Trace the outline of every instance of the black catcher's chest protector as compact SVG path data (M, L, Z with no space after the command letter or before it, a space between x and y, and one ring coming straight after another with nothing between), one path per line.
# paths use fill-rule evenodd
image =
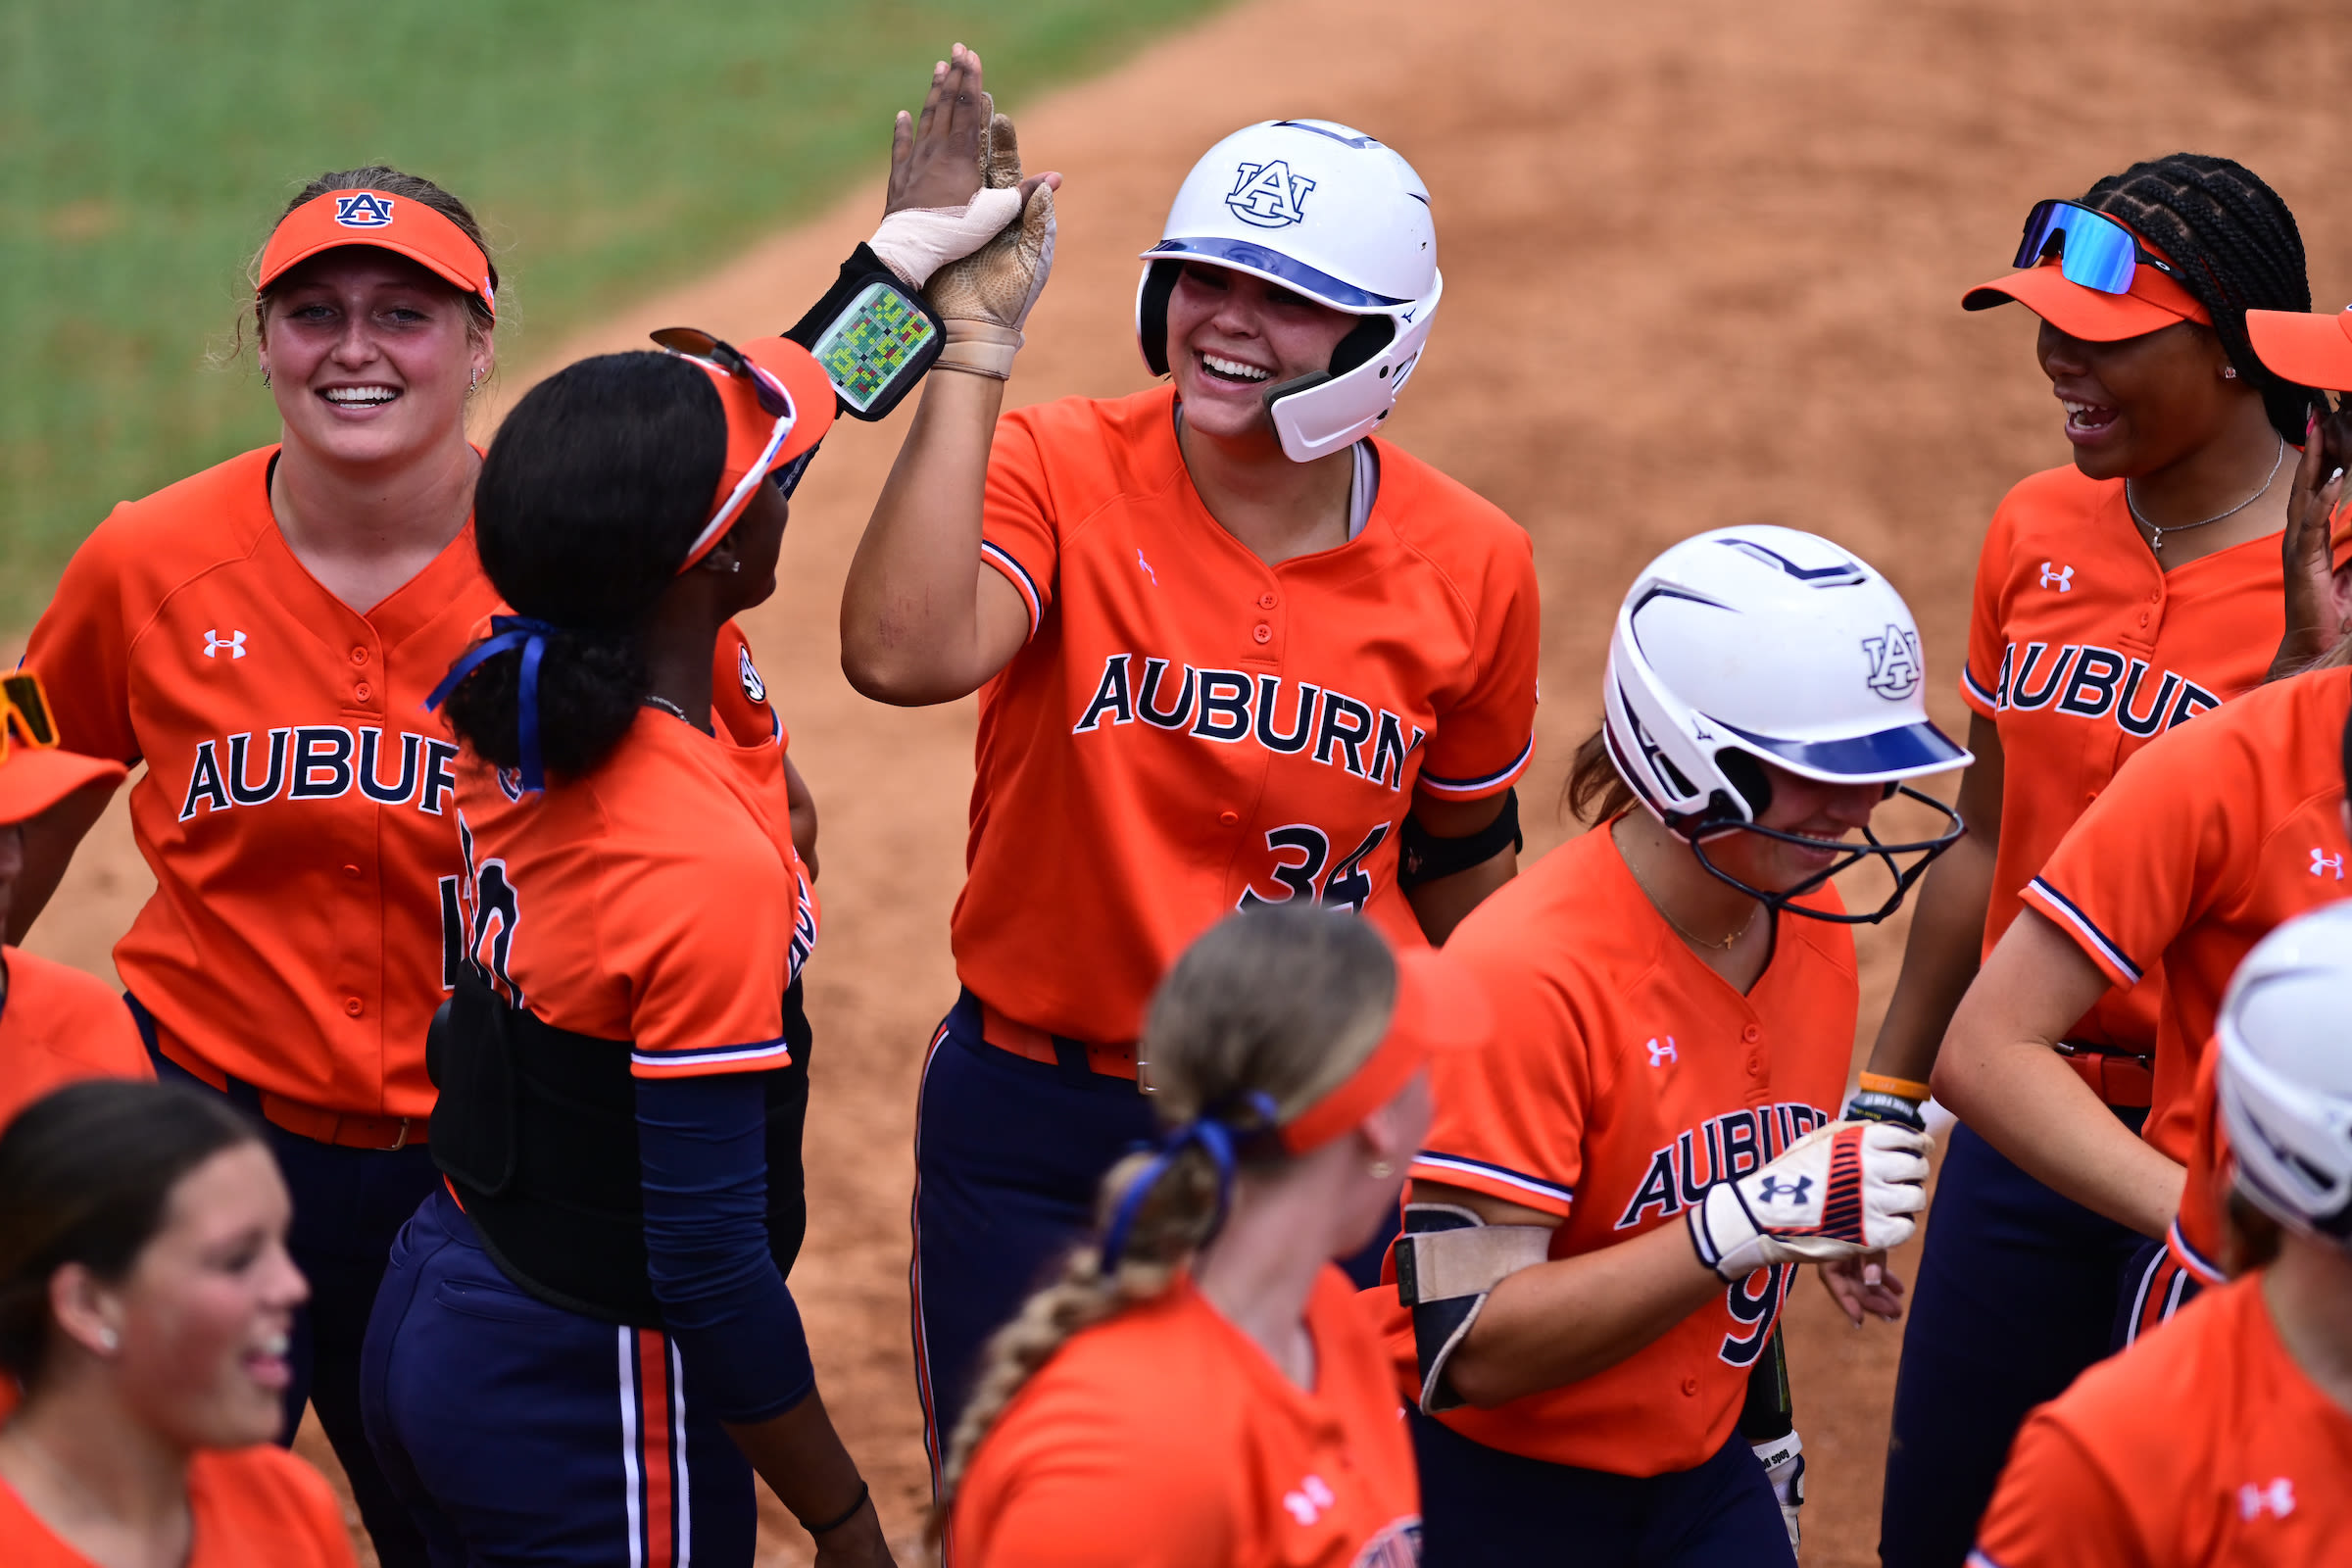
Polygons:
M518 1287L553 1305L607 1322L660 1329L663 1321L648 1276L631 1045L553 1028L526 1009L509 1006L468 964L427 1034L427 1068L439 1094L429 1126L431 1151L491 1257ZM769 1171L798 1169L798 1143L799 1117L785 1112L799 1086L785 1069L764 1072L769 1102ZM770 1177L768 1192L770 1246L787 1271L800 1235L799 1184ZM787 1043L797 1059L809 1046L804 1013L786 1007Z

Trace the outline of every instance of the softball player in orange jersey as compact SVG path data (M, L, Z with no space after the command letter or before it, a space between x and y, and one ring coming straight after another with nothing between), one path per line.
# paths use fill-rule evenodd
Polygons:
M121 997L95 976L0 945L0 1129L23 1107L63 1084L92 1076L151 1078L155 1075L134 1021ZM15 887L24 867L23 826L86 791L112 790L125 774L122 764L60 750L55 729L37 675L20 672L0 678L0 931L5 929Z
M1900 1243L1925 1203L1927 1135L1902 1125L1838 1121L1858 1004L1850 922L1883 919L1961 828L1949 810L1900 784L1969 760L1926 719L1917 634L1903 601L1874 570L1829 541L1791 529L1742 526L1702 535L1670 549L1639 576L1619 612L1604 687L1604 727L1579 755L1571 797L1605 822L1551 854L1467 917L1446 949L1485 980L1498 1016L1495 1046L1438 1067L1436 1123L1412 1166L1392 1330L1420 1465L1431 1568L1547 1560L1571 1541L1579 1563L1637 1565L1790 1564L1803 1468L1793 1442L1770 1475L1739 1425L1752 1370L1766 1354L1795 1264L1815 1260L1849 1313L1898 1314L1900 1282L1862 1270L1865 1250ZM1945 830L1924 844L1885 845L1867 832L1875 808L1897 790L1943 812ZM1895 874L1890 896L1850 914L1828 878L1868 858Z
M2226 160L2180 153L2097 182L2078 203L2037 203L2014 260L2024 270L1967 294L1971 310L2017 301L2041 318L2035 355L2061 409L2073 463L2019 482L1994 513L1979 564L1962 696L1972 710L1968 745L1977 758L1957 801L1970 834L1926 879L1899 981L1870 1059L1865 1087L1886 1113L1915 1116L1947 1023L1981 961L2018 915L2021 891L2120 765L2151 739L2252 687L2302 645L2315 620L2289 581L2283 621L2278 531L2313 398L2266 371L2245 346L2247 305L2298 308L2308 299L2302 245L2286 206L2251 172ZM2013 1166L1965 1122L1951 1133L1902 1351L1880 1544L1891 1568L1957 1568L2019 1420L2108 1348L2117 1279L2140 1237L2057 1196ZM2126 1123L2145 1115L2159 987L2154 983L2110 993L2062 1026L2070 1062Z
M998 1339L950 1454L947 1497L958 1562L1006 1568L1413 1568L1420 1532L1412 1458L1380 1345L1350 1285L1331 1261L1357 1249L1394 1209L1407 1160L1430 1123L1427 1063L1433 1053L1482 1044L1493 1020L1475 980L1447 957L1419 947L1392 955L1368 926L1296 908L1232 915L1190 947L1155 995L1143 1030L1166 1133L1153 1152L1131 1156L1102 1181L1100 1229Z
M2253 948L2230 985L2215 1045L2221 1111L2240 1155L2228 1205L2233 1248L2254 1271L2208 1294L2124 1354L2091 1370L2027 1423L1979 1534L1971 1568L2294 1568L2339 1560L2352 1534L2352 1064L2343 1048L2343 1020L2352 1014L2352 906L2341 904L2288 921Z
M434 1182L422 1136L432 1099L421 1045L449 978L450 802L456 748L419 705L493 604L467 526L477 456L464 434L466 397L492 368L497 271L465 206L427 181L380 168L320 176L296 197L261 254L255 307L258 356L283 424L280 439L116 511L78 551L30 639L24 663L43 677L67 746L147 770L131 792L132 828L158 888L115 952L162 1074L209 1084L265 1118L297 1206L290 1245L314 1291L297 1323L285 1440L309 1397L351 1479L363 1517L386 1564L423 1563L425 1549L374 1468L356 1400L360 1342L392 1236ZM29 825L15 929L37 915L103 797Z
M997 417L1024 319L1051 261L1051 189L1032 191L1019 228L930 284L950 341L853 565L841 612L845 669L867 696L913 705L982 694L966 879L952 927L962 997L934 1038L918 1117L913 1287L917 1366L935 1467L987 1339L1089 1222L1097 1185L1123 1148L1152 1131L1133 1046L1152 985L1188 941L1233 909L1300 900L1356 910L1401 947L1437 939L1515 866L1514 781L1531 755L1539 614L1529 540L1494 507L1373 434L1417 363L1441 294L1429 195L1400 156L1348 127L1302 120L1250 126L1210 150L1185 180L1139 287L1138 330L1147 363L1173 382L1123 399L1059 401ZM1019 177L1005 157L992 182Z

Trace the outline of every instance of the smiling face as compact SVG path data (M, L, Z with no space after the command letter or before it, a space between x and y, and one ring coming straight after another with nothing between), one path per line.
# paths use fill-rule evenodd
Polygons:
M2227 358L2213 329L2187 320L2133 338L2102 343L2074 338L2044 320L2037 336L2036 357L2065 412L2065 431L2080 470L2093 479L2132 477L2160 470L2222 435L2239 399L2258 396L2247 382L2223 378Z
M468 384L491 368L494 352L488 331L475 329L466 300L452 287L407 258L372 248L351 247L325 253L292 271L274 286L264 310L260 355L283 421L287 443L330 464L364 466L401 464L452 439L462 441Z
M1724 871L1754 889L1777 893L1796 887L1829 866L1844 852L1844 841L1865 824L1886 794L1885 784L1834 784L1805 778L1758 759L1771 787L1771 803L1757 819L1758 825L1817 841L1812 845L1788 844L1753 833L1736 831L1706 840L1707 857Z
M120 1341L112 1359L122 1399L153 1429L190 1447L240 1447L277 1438L283 1422L282 1395L291 1377L287 1354L294 1311L310 1293L284 1246L292 1205L271 1154L260 1143L243 1143L215 1154L180 1179L170 1194L161 1226L120 1284L102 1290L103 1308Z
M1170 368L1188 426L1209 436L1226 439L1256 434L1274 440L1271 418L1263 402L1268 386L1329 369L1333 351L1359 319L1252 275L1196 262L1186 262L1168 302L1167 325Z

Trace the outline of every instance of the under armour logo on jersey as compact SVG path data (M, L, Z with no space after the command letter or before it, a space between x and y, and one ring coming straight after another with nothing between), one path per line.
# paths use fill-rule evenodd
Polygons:
M1303 1479L1298 1488L1286 1494L1283 1498L1283 1505L1300 1526L1312 1526L1325 1510L1332 1506L1336 1499L1328 1485L1317 1475L1310 1474Z
M2055 568L2052 562L2044 561L2040 565L2039 585L2045 588L2054 588L2061 593L2071 592L2071 580L2075 569L2071 565Z
M1665 1036L1648 1040L1645 1047L1648 1054L1649 1064L1654 1067L1678 1061L1679 1057L1676 1043L1673 1037Z
M748 699L756 704L764 702L766 697L764 684L752 662L747 648L739 648L739 676L743 690Z
M2331 874L2336 881L2344 880L2344 856L2340 853L2333 856L2325 855L2319 847L2311 850L2311 860L2310 873L2316 877Z
M1758 1184L1756 1191L1759 1198L1770 1203L1786 1202L1800 1206L1806 1202L1813 1180L1810 1176L1799 1176L1792 1179L1776 1176L1768 1176Z
M2238 1488L2238 1501L2242 1519L2250 1521L2267 1511L2277 1518L2284 1519L2294 1512L2297 1501L2290 1479L2282 1476L2273 1479L2266 1487L2248 1483Z
M1270 228L1292 225L1303 220L1302 204L1317 182L1292 172L1286 161L1276 160L1265 164L1242 163L1237 166L1237 183L1226 199L1226 205L1241 220L1255 226Z
M1156 587L1156 575L1145 557L1144 553L1139 547L1137 552L1139 567L1152 582Z
M233 629L227 638L221 638L217 629L207 630L204 654L208 659L216 659L225 649L232 660L240 660L246 656L246 632Z
M358 228L377 228L388 226L392 220L393 203L391 199L363 191L336 197L336 222L343 226Z
M1891 702L1909 698L1918 688L1923 678L1916 632L1888 623L1883 636L1862 639L1861 644L1869 662L1868 688Z

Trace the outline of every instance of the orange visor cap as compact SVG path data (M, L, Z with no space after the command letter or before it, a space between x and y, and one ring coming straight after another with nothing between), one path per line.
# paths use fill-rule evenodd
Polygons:
M1301 1154L1336 1139L1393 1099L1431 1057L1441 1052L1475 1049L1488 1043L1496 1027L1493 1008L1480 981L1466 965L1436 949L1422 948L1395 952L1397 974L1396 998L1386 1036L1354 1073L1278 1129L1282 1146L1293 1154Z
M18 824L33 818L87 786L102 783L116 785L125 777L127 769L115 760L84 756L57 749L17 744L8 746L4 760L0 758L0 826Z
M823 368L804 346L781 337L764 337L734 345L747 360L781 383L791 403L792 425L779 445L774 440L778 417L760 404L757 387L708 361L694 359L719 392L727 422L726 458L708 521L680 568L681 572L702 559L726 533L752 495L746 478L763 478L812 450L828 431L837 413L836 393Z
M2251 310L2246 313L2247 331L2256 355L2266 368L2287 380L2303 386L2335 391L2352 391L2352 309L2328 315Z
M422 201L373 190L329 191L287 214L272 233L264 252L258 282L265 289L289 270L327 250L355 246L381 249L412 259L464 293L476 296L495 318L495 294L486 254L454 221Z
M2058 261L2053 259L1970 289L1961 302L1965 310L1978 311L2016 301L2072 337L2090 342L2119 341L2156 331L2184 319L2211 325L2211 315L2185 288L2145 263L2135 267L2129 294L2115 295L2078 285L2064 277Z

